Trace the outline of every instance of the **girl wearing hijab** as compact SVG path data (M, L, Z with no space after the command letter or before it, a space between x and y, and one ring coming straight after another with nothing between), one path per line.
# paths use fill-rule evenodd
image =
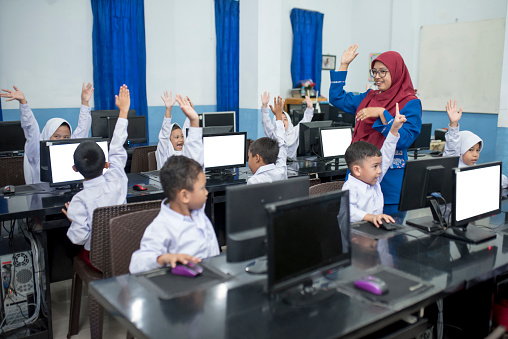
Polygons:
M314 109L313 104L310 98L306 95L305 100L307 107L304 113L303 119L294 127L288 114L285 111L282 119L285 130L285 139L287 146L287 159L296 159L297 151L299 143L299 126L301 122L309 122L313 119ZM276 140L275 129L274 123L270 120L269 114L268 103L271 95L265 91L261 96L262 104L261 113L262 111L262 124L265 136Z
M356 122L352 142L363 140L371 143L381 148L384 141L392 125L397 103L399 104L400 114L405 116L407 120L399 131L400 137L396 148L394 160L386 174L381 184L385 202L384 213L389 214L397 212L404 170L407 159L407 149L420 133L421 127L422 106L420 101L416 96L408 70L401 55L393 50L381 54L371 63L371 72L378 90L369 90L363 94L355 95L344 91L345 82L348 66L356 57L358 45L354 44L345 50L341 58L341 64L338 71L330 71L331 83L329 94L331 103L345 112L356 115Z
M168 94L166 90L163 97L162 95L161 97L165 104L166 108L165 115L159 135L159 141L157 146L156 155L157 169L160 170L167 160L174 155L182 155L185 139L184 133L190 126L190 121L187 117L184 123L183 129L176 123L171 122L172 117L171 115L172 107L177 100L172 98L172 93ZM192 108L195 108L188 97L186 97Z
M446 105L446 110L450 121L447 132L445 136L446 140L443 157L452 156L459 156L459 168L475 165L479 158L480 153L483 148L483 140L475 134L469 131L459 131L459 121L462 115L462 107L457 112L457 101L450 100ZM502 188L508 188L508 178L504 175L502 175Z
M26 185L40 183L40 141L45 140L56 140L73 138L84 138L88 137L91 125L91 116L90 112L89 101L94 90L91 83L87 84L83 83L81 98L81 105L77 129L72 133L71 125L65 120L60 118L53 118L48 121L41 132L39 132L39 125L25 98L24 94L14 85L14 91L2 89L5 93L1 93L0 96L10 98L6 101L18 100L20 104L21 118L21 127L23 128L26 140L24 151L24 173Z

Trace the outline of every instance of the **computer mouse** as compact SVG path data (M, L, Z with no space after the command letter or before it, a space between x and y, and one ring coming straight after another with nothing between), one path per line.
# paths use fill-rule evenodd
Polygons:
M354 281L354 286L359 289L364 290L373 294L378 295L382 295L388 293L388 287L386 283L382 280L374 276L369 275Z
M147 187L142 184L135 184L133 187L134 190L139 191L143 191L147 190Z
M394 223L390 223L386 221L383 218L381 226L380 224L378 228L386 231L390 231L398 229L394 226Z
M15 186L11 185L8 185L4 186L1 190L3 194L10 194L15 193Z
M171 269L171 273L177 275L189 277L195 277L203 272L203 271L202 267L201 267L196 264L189 262L186 264L178 263L175 267Z

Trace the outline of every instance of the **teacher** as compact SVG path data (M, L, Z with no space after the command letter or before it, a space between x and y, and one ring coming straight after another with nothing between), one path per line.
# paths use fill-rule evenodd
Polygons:
M393 162L381 183L385 203L384 213L388 214L397 213L404 170L407 159L407 149L414 141L419 134L421 129L422 106L420 101L416 96L408 70L401 55L393 50L380 54L372 63L370 71L378 90L369 90L364 93L357 95L344 91L345 81L349 64L356 58L358 45L354 44L345 50L341 58L341 64L338 71L330 71L331 83L329 94L331 104L347 113L356 115L356 125L354 130L352 142L362 140L372 143L380 149L392 125L397 102L399 104L400 114L405 116L407 120L399 131L400 137L397 145Z

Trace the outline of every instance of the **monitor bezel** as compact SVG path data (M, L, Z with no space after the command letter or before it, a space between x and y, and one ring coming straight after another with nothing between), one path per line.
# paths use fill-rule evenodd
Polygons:
M7 129L17 128L18 126L21 131L21 135L23 136L23 140L22 145L20 148L16 149L6 150L1 150L0 148L0 154L5 155L10 154L14 154L23 153L26 141L25 135L23 130L21 126L21 121L0 121L0 130L3 128L9 128ZM4 136L4 133L0 133L0 135Z
M312 154L312 142L310 146L311 149L308 153L305 148L305 139L304 134L306 129L314 129L318 130L318 140L320 136L319 129L320 128L333 127L333 121L331 120L325 120L321 121L299 122L299 143L297 153L297 155L304 156L310 154ZM318 124L325 124L323 123L330 124L327 126L318 126ZM315 126L311 125L313 124L317 125ZM301 127L303 126L304 128Z
M206 116L210 115L214 115L228 113L232 113L233 119L233 133L236 132L236 112L234 111L225 111L217 112L219 111L215 112L203 112L201 115L202 119L202 127L214 127L217 125L207 126L206 123ZM232 126L230 125L219 125L222 126Z
M243 163L241 164L237 164L221 166L211 167L204 167L206 172L207 171L212 171L226 169L231 169L235 168L244 167L246 166L247 152L246 146L247 142L247 132L235 132L231 133L221 133L215 134L203 135L203 155L205 151L204 146L204 139L213 137L222 136L243 135L244 137L244 145L243 149L244 149Z
M325 158L324 153L324 149L322 139L322 131L325 130L345 129L349 129L351 133L351 143L352 141L353 134L353 130L351 127L345 126L333 126L331 127L325 127L319 128L320 152L321 159L326 160L336 159L340 159L345 157L345 151L343 155L326 156Z

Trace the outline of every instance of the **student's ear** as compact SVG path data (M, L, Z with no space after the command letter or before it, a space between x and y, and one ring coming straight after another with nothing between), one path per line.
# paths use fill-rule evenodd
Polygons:
M253 157L255 161L255 163L259 163L262 162L262 157L258 154L254 155Z
M352 169L353 175L357 177L361 176L361 166L359 165L353 165Z
M104 168L107 169L108 169L110 165L109 162L105 162Z
M189 202L190 196L189 191L185 190L187 189L183 189L179 191L178 196L179 199L181 203L188 204Z
M75 172L78 172L77 168L76 168L74 164L72 167Z

